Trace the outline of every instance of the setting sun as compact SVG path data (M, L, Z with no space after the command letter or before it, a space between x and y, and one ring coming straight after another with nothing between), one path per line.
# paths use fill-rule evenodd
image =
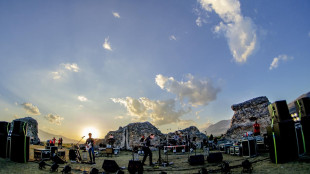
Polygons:
M99 133L98 129L97 129L93 127L88 127L84 128L82 132L82 136L85 136L86 140L88 138L88 134L91 133L92 133L92 138L99 138Z

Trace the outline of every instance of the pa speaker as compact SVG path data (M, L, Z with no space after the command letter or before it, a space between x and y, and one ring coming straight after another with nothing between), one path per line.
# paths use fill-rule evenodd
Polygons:
M12 126L13 130L12 128L13 132L12 130L12 135L22 136L26 136L27 134L27 124L28 126L27 122L21 121L15 121L17 120L13 121Z
M21 136L13 135L12 135L11 139L11 143L8 145L12 146L8 149L10 149L10 157L11 161L23 163L26 163L29 159L29 153L30 137Z
M297 114L299 114L300 113L302 117L309 116L310 116L310 99L309 97L305 97L300 99L299 99L294 102Z
M216 153L210 153L208 157L207 158L208 163L218 163L222 162L223 158L222 153L218 152Z
M289 110L287 105L286 100L280 100L282 101L277 101L269 105L268 108L271 117L275 116L274 117L274 122L278 122L287 120L291 120L293 118L290 115Z
M136 174L134 173L142 174L143 172L143 166L141 162L140 161L136 161L130 160L128 166L128 170L130 174Z
M10 123L2 121L0 123L0 135L4 135L7 136L10 128Z
M302 117L301 120L302 129L305 141L306 151L307 154L310 155L310 116L305 116L307 117Z
M192 165L203 165L204 163L204 155L197 155L193 156L190 156L189 159L189 164Z
M7 152L6 154L7 146L7 136L5 135L1 135L0 133L0 157L2 158L6 158L7 156L6 157Z
M77 154L76 150L70 149L69 152L69 160L74 160L72 161L76 160L77 156L76 152Z
M120 168L114 160L104 160L102 167L106 172L110 172L114 173L117 172Z
M291 161L298 158L298 148L297 141L296 137L295 124L293 120L290 120L281 122L277 123L274 123L273 128L270 126L267 127L268 140L269 146L269 154L270 158L273 163L283 163Z

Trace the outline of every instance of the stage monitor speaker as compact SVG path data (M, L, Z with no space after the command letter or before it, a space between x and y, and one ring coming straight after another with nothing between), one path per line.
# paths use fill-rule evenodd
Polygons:
M64 160L59 157L55 152L52 157L51 157L53 162L57 164L63 164L66 162Z
M210 153L208 157L207 158L208 163L218 163L222 162L223 158L223 157L222 153L218 152L216 153Z
M141 161L136 161L130 160L128 166L128 170L130 174L137 174L135 173L142 174L143 172L143 163L142 165Z
M298 158L298 149L296 135L295 126L295 122L292 120L288 120L286 121L281 122L277 123L274 123L273 128L270 126L267 127L268 140L269 146L269 154L270 158L273 163L283 163L288 162L294 160Z
M268 108L271 118L274 114L274 123L283 121L287 120L291 120L293 118L290 115L289 110L287 105L286 100L280 100L282 101L277 101L269 105Z
M196 155L194 156L190 156L188 160L189 160L189 164L192 165L203 165L204 163L204 155Z
M13 135L11 137L11 143L7 144L10 145L10 153L9 151L10 156L10 160L15 162L26 163L29 159L29 151L30 141L30 137L21 136Z
M4 135L7 136L9 132L10 127L10 123L2 121L0 123L0 135Z
M23 136L27 136L27 126L28 126L27 122L21 121L15 121L17 120L13 121L11 131L12 129L12 135Z
M296 110L297 115L298 114L300 113L301 115L301 117L310 116L310 99L309 97L306 97L299 99L294 102Z
M310 116L305 116L307 117L302 117L301 119L301 123L304 136L306 149L306 154L310 155Z
M117 172L120 168L114 160L104 160L102 167L106 172L110 172L114 173Z
M242 155L245 157L251 157L257 155L257 147L256 140L254 139L245 139L247 140L243 140L242 143Z
M69 152L69 160L75 161L77 157L76 150L70 149Z

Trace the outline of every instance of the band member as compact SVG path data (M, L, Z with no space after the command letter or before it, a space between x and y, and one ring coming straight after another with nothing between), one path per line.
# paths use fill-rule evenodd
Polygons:
M152 151L150 150L151 142L150 143L151 139L155 138L154 137L154 134L150 134L145 140L145 145L143 146L144 156L142 163L144 166L145 164L145 163L147 156L149 156L150 166L153 166L152 159Z
M254 136L260 135L260 126L257 122L257 121L256 119L254 126L253 124L254 131L253 129Z
M62 150L62 143L63 139L60 137L58 141L58 148L61 148Z
M94 147L94 138L93 140L92 135L90 132L89 135L88 133L89 137L86 141L86 146L88 150L90 159L90 163L95 164L95 160Z

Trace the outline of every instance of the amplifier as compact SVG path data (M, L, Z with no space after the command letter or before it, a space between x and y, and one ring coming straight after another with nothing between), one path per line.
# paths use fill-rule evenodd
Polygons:
M43 160L47 160L50 159L51 153L50 155L50 150L48 149L34 149L34 159L39 161Z

